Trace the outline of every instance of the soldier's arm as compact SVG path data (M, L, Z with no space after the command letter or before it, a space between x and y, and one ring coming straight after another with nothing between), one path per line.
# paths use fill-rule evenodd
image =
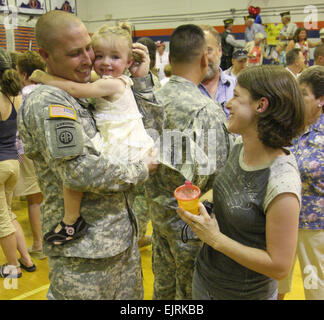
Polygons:
M226 122L226 117L221 107L216 103L213 100L208 106L198 113L194 120L193 127L195 129L196 139L208 158L209 165L208 170L201 171L202 173L207 175L208 177L203 191L207 191L213 187L214 180L215 176L225 164L228 158L230 152L233 146L233 136L228 132L225 124Z
M164 126L165 116L165 112L163 107L161 103L157 101L156 97L153 90L154 85L152 78L151 73L150 73L144 77L138 78L132 78L134 84L132 88L139 110L143 117L143 122L146 129L153 129L157 134L157 135L161 134ZM151 138L155 140L155 136Z
M129 189L131 185L135 185L146 180L148 176L148 170L146 166L143 162L134 163L127 165L112 161L103 157L102 154L97 156L87 154L81 155L71 160L65 161L62 159L56 159L49 162L49 166L55 170L61 177L63 181L63 184L73 190L84 192L105 193L123 191Z
M157 103L157 101L154 94L154 90L153 89L154 85L151 73L149 72L146 76L142 77L132 77L133 83L134 83L133 87L133 91L137 102L142 100L145 101L153 103Z

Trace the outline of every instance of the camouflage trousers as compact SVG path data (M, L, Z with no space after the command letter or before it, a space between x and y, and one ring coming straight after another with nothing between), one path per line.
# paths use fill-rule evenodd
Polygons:
M145 195L145 190L143 185L139 185L141 186L136 186L135 191L135 198L133 204L133 208L137 218L139 232L138 239L140 239L144 237L146 233L147 229L147 226L150 219L148 210L148 206L147 201Z
M63 300L142 300L144 296L143 284L140 253L137 244L134 244L125 251L116 256L102 259L88 259L73 257L48 257L50 271L49 275L50 283L50 287L47 295L48 299Z
M183 243L181 239L169 238L163 237L153 229L152 246L152 268L154 276L154 283L153 300L192 300L192 281L195 261L202 244L200 240L190 240L186 243Z

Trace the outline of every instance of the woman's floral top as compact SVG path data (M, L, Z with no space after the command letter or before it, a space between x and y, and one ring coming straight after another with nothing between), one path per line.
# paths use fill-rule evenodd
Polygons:
M316 230L320 229L324 229L324 114L322 114L316 123L315 123L308 128L305 133L293 141L293 145L291 149L296 158L300 172L302 183L302 205L299 222L299 228Z

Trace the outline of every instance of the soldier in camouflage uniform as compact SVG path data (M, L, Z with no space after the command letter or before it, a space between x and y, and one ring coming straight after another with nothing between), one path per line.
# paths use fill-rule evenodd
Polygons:
M133 206L138 222L139 228L139 243L138 241L139 247L147 246L151 244L151 236L146 235L147 227L149 220L149 215L147 201L145 194L145 189L143 184L136 186L134 203ZM157 75L157 71L155 67L156 61L156 44L151 38L147 37L142 37L135 41L141 43L148 48L150 59L150 70L152 73L152 78L154 86L154 90L158 90L161 86L159 79ZM145 126L145 119L143 119L144 123ZM158 117L160 118L160 114Z
M33 91L26 99L18 115L18 125L20 136L24 144L25 153L29 158L33 159L41 190L45 197L41 207L42 230L44 234L53 228L62 218L64 211L62 188L64 183L68 188L85 193L81 205L81 214L90 226L86 235L81 239L60 246L44 243L44 251L49 259L50 275L49 299L143 299L143 291L140 258L136 235L136 219L131 211L132 201L132 186L147 179L148 175L148 165L143 162L134 163L126 166L118 164L118 159L112 159L109 155L103 156L94 144L99 134L92 116L91 107L86 101L77 100L58 88L42 85ZM46 62L48 73L81 83L89 81L94 55L91 46L91 40L83 23L74 15L60 11L52 11L39 18L36 27L36 36L40 53ZM139 66L134 75L139 77L133 79L137 100L142 112L149 112L145 109L153 98L151 77L147 75L149 58L144 46L139 45L137 51L142 51L143 63ZM149 125L154 126L153 119L148 118Z
M185 224L176 213L177 203L173 195L174 189L184 183L186 179L191 181L200 188L203 193L211 189L215 174L224 165L229 153L232 143L232 139L228 134L225 125L226 117L220 106L211 99L201 94L197 86L204 77L208 66L207 49L203 31L196 25L185 25L177 28L171 36L170 47L170 55L173 74L167 84L156 92L156 98L164 106L166 114L164 133L161 139L161 151L159 168L146 184L153 230L152 248L153 250L152 267L154 275L154 290L153 299L191 299L191 289L195 258L201 246L201 242L189 228L188 233L188 240L185 244L180 237ZM186 158L182 157L182 162L176 161L180 149ZM175 141L181 141L185 139L186 143L178 145Z

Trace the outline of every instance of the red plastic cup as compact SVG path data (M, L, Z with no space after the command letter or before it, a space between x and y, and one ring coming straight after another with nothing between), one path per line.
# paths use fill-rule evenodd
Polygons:
M198 187L194 185L189 181L185 181L185 184L176 188L174 192L174 195L177 200L178 204L178 206L182 208L187 211L191 212L192 214L199 215L199 199L201 191L200 191L199 187Z

